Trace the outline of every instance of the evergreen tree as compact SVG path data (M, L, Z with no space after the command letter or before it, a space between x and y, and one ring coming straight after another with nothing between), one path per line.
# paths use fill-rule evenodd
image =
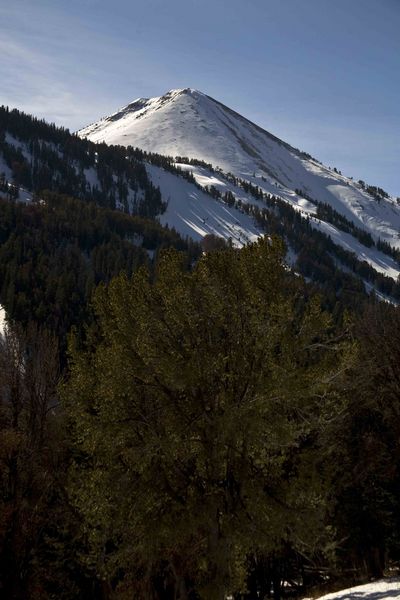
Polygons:
M32 326L24 333L21 327L8 328L0 338L0 588L4 597L19 600L30 597L35 585L35 560L40 542L40 533L48 524L48 509L55 479L57 461L62 440L56 439L58 412L58 400L56 392L59 374L57 343L54 337Z
M344 409L339 419L332 423L327 446L331 448L330 458L333 468L333 474L331 494L332 502L331 520L335 523L339 540L338 555L340 568L346 570L351 569L360 578L382 578L387 562L400 559L400 443L400 428L399 424L400 402L400 309L384 303L375 303L367 307L358 321L356 331L359 347L358 358L352 370L343 393Z
M272 553L288 538L303 549L317 536L321 489L313 486L307 448L322 415L335 409L336 397L329 384L341 368L341 348L331 337L329 317L320 311L317 300L304 303L283 263L284 249L280 241L266 238L239 251L232 248L205 254L191 272L184 271L181 255L171 250L163 255L154 279L143 268L130 279L123 275L97 293L95 304L102 338L91 340L85 352L72 349L71 377L63 393L74 437L77 460L71 473L70 494L85 521L92 551L90 564L100 578L105 578L117 597L153 598L158 586L171 586L177 598L221 599L244 586L248 555Z

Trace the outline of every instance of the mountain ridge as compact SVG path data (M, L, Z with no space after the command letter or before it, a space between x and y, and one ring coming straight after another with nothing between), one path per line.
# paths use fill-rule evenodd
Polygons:
M80 137L96 142L104 142L108 144L138 147L145 151L173 157L187 157L201 160L260 187L264 192L277 195L300 211L312 213L311 201L326 203L356 225L371 234L376 241L381 240L399 249L400 208L395 200L381 189L342 175L338 170L327 167L307 153L292 146L210 96L192 88L170 90L162 96L148 99L138 98L109 116L77 132Z
M0 125L5 133L0 138L0 192L10 199L18 198L25 202L40 201L42 191L46 189L69 194L82 200L133 214L149 217L186 238L199 242L209 234L216 235L239 248L263 235L277 235L285 240L288 249L287 260L294 270L308 279L323 283L341 293L342 289L374 290L382 296L397 301L400 297L400 251L378 238L376 230L361 228L349 204L347 216L304 190L293 190L258 172L241 177L199 159L167 156L129 147L96 144L16 111L0 108ZM192 100L193 93L185 94L178 90L163 98L162 105L156 100L150 102L150 118L155 114L164 118L163 110L171 105L177 115L176 97ZM373 217L374 213L380 217L387 211L397 212L392 199L377 201L364 190L358 191ZM318 166L315 161L291 155L294 160ZM132 107L141 110L148 103L142 99ZM328 172L336 182L345 180L342 175ZM201 95L202 102L211 102L205 95ZM279 143L280 151L287 153L286 149ZM268 138L270 144L276 147L276 142ZM239 158L244 155L238 145ZM172 120L169 132L176 126ZM181 116L185 124L185 110Z
M139 97L126 105L123 106L114 113L110 115L103 117L91 124L77 131L81 137L85 135L85 131L96 125L106 121L114 121L128 113L135 112L138 110L145 109L147 105L151 106L152 102L158 100L162 105L169 100L173 100L177 96L187 94L201 96L207 98L211 101L221 106L222 109L230 113L235 117L249 122L262 133L267 135L272 139L292 151L296 152L300 155L312 158L311 155L298 149L249 119L245 117L238 112L208 94L202 92L195 88L176 88L158 97ZM134 108L137 110L132 110Z

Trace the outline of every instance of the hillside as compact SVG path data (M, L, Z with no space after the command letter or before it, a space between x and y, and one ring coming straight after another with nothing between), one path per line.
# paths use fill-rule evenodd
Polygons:
M187 157L199 159L258 186L265 192L277 195L299 210L311 211L310 201L326 203L357 226L369 232L375 241L380 239L399 249L400 208L395 200L379 188L345 177L335 169L328 168L306 153L298 150L207 95L188 88L171 91L160 97L138 99L111 115L79 131L79 135L94 142L104 142L108 144L139 147L146 151L176 157Z
M60 193L66 194L110 208L118 208L143 216L153 216L162 210L162 203L159 191L154 187L148 177L144 164L136 154L122 149L111 149L104 145L95 145L88 141L82 140L65 129L59 128L16 110L0 107L0 191L8 191L10 195L24 201L29 201L35 195L46 189ZM7 187L7 182L13 185L12 190Z
M264 170L242 177L201 160L183 157L174 158L136 148L95 143L15 110L4 108L0 108L0 194L9 200L17 199L22 202L41 201L45 189L104 207L155 220L185 238L199 242L208 234L218 235L239 248L265 234L277 234L285 240L288 248L287 261L298 273L324 287L329 295L349 295L352 304L357 295L374 290L383 297L400 298L400 288L398 284L400 251L376 234L380 219L387 210L397 217L397 204L390 198L373 199L367 192L352 185L375 218L369 220L369 229L359 225L351 211L344 214L328 203L315 198L305 192L301 195L283 186ZM219 104L194 91L183 90L166 96L158 107L150 106L136 110L139 119L159 119L162 110L174 112L181 102L195 99L199 106L216 106L216 110L223 111ZM289 158L309 167L318 163L265 132L266 139ZM120 127L135 111L130 109L102 122L102 127ZM187 139L177 125L176 129L189 144L191 132L190 119ZM339 181L342 176L332 173L332 177ZM237 116L238 123L247 122L241 117ZM158 139L163 140L163 125Z

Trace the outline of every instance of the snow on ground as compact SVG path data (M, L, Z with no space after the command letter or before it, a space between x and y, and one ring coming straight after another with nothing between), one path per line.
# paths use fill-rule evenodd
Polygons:
M84 168L83 173L87 183L92 187L96 187L100 188L100 182L99 182L97 170L94 167Z
M33 198L33 194L27 190L21 187L19 187L19 192L18 201L25 203L27 203L31 202Z
M6 314L4 309L0 304L0 335L3 335L6 323Z
M373 247L369 248L360 243L356 238L338 229L329 223L324 222L317 219L311 219L310 223L312 227L321 231L326 235L331 237L332 241L347 250L355 253L360 261L365 261L373 267L376 271L392 278L396 280L400 273L400 268L397 262L391 257L381 252Z
M167 209L159 218L161 224L173 227L184 237L188 236L199 242L207 233L218 235L226 240L230 238L235 246L240 247L245 244L256 240L262 233L255 226L252 218L236 209L228 207L225 203L214 199L194 185L184 179L153 165L146 164L148 174L154 185L159 187L164 201L168 202Z
M236 199L240 200L245 204L252 204L262 208L266 207L265 203L260 200L258 200L249 194L246 194L243 189L232 184L220 174L217 171L213 172L206 168L194 165L189 165L185 163L176 162L174 165L182 170L191 172L194 178L199 185L203 187L209 187L213 186L223 194L229 191L233 193ZM313 205L313 209L315 213L315 208Z
M320 220L315 217L316 211L315 205L303 198L293 193L279 190L279 193L274 193L290 203L293 208L301 213L303 217L309 217L311 226L316 229L331 237L332 241L347 250L355 253L361 261L365 261L373 267L378 272L396 279L400 273L400 267L394 259L373 247L369 248L360 243L358 240L349 234L342 231L333 225ZM236 199L240 199L244 204L254 204L262 208L266 207L264 203L247 194L240 188L226 181L222 175L217 172L212 172L204 167L189 165L181 163L175 165L185 171L190 171L193 175L197 183L202 186L213 186L223 193L229 190L233 193Z
M392 197L378 202L366 193L359 184L295 149L217 101L196 90L190 89L173 90L158 98L138 99L114 114L80 131L79 135L97 142L135 146L145 150L175 157L183 156L201 159L237 176L250 181L268 192L277 194L293 205L304 202L295 190L301 190L312 199L327 203L357 226L369 231L376 240L380 238L400 248L400 208Z
M15 137L7 131L6 130L5 137L5 141L9 144L20 150L23 155L28 162L31 158L31 155L25 143L21 141L17 138Z
M318 600L398 600L400 597L400 578L391 578L372 582L367 584L354 587L325 595L319 598Z

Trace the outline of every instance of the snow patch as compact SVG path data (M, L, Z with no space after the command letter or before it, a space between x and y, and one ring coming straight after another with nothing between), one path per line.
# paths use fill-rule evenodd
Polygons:
M362 585L349 588L322 596L317 600L398 600L400 596L400 579L396 578L385 579Z
M6 325L6 314L4 309L0 304L0 335L2 336L4 333Z
M164 201L168 203L166 211L159 218L160 223L176 230L184 237L188 236L199 242L206 234L215 234L227 240L231 239L235 246L240 247L257 239L262 233L255 225L250 217L236 209L227 206L224 202L214 199L194 185L159 167L147 163L146 167L150 178L155 186L159 187Z

